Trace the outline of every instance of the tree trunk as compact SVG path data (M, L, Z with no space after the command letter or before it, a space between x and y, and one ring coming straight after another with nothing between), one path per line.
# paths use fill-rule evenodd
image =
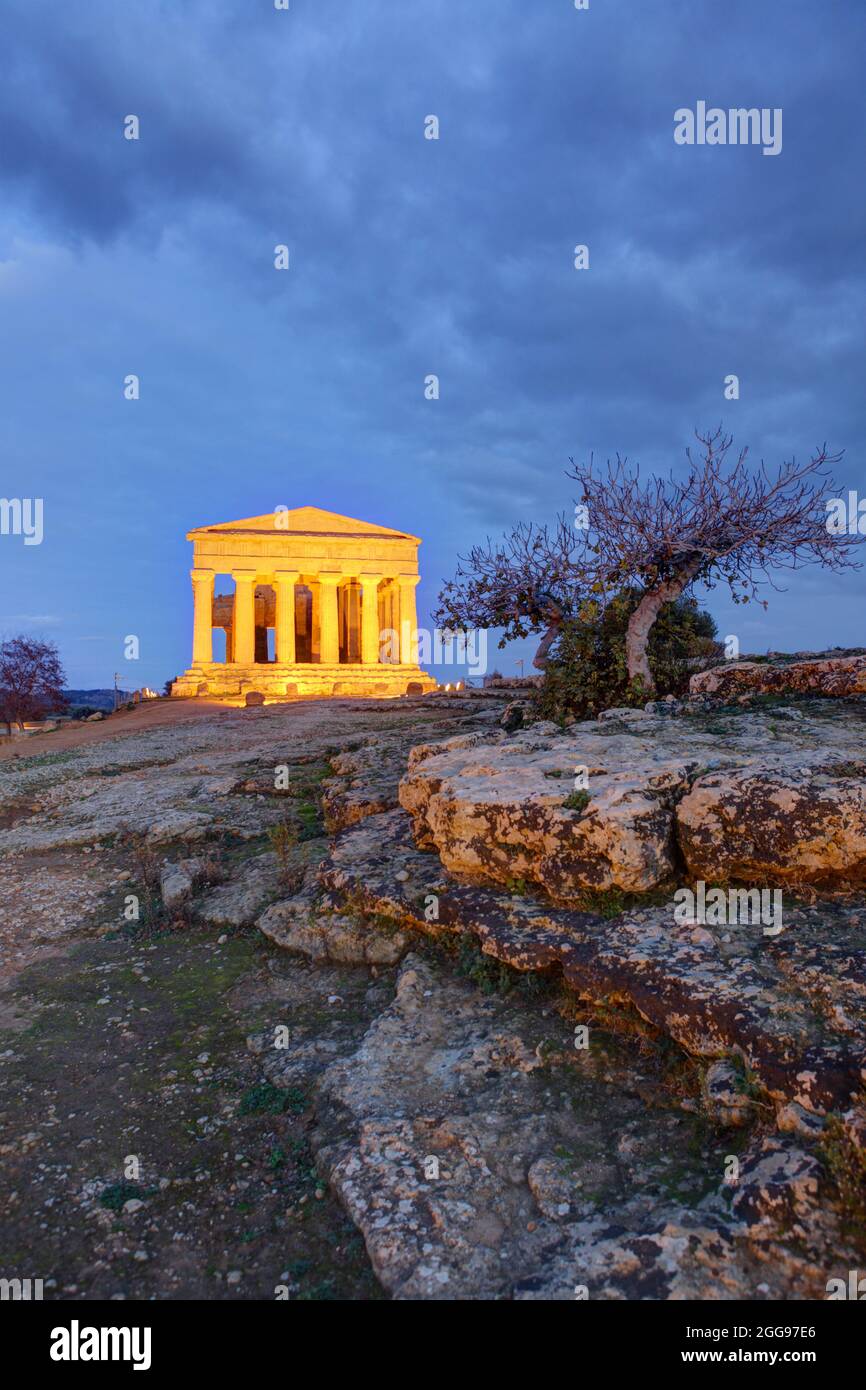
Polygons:
M548 651L559 634L562 624L562 617L557 617L550 624L543 636L533 659L533 667L544 672L548 663Z
M652 590L645 592L629 621L626 636L626 651L628 675L630 680L641 678L645 689L651 693L655 691L655 685L648 662L647 649L649 635L663 605L677 600L696 576L699 564L695 562L674 578Z

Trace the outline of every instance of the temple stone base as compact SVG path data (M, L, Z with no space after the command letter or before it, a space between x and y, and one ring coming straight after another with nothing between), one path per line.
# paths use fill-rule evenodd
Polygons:
M274 701L296 697L369 696L384 698L429 692L437 688L436 680L417 666L398 664L341 664L329 665L314 663L280 664L195 663L171 685L172 697L201 697L244 702L247 693L257 692Z

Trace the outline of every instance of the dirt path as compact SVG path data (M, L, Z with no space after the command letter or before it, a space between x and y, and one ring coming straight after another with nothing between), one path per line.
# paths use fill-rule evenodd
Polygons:
M28 758L52 752L65 751L119 736L140 734L149 730L197 720L212 721L221 714L236 708L226 703L208 700L183 700L159 699L139 705L131 711L123 710L100 721L75 723L47 733L12 739L6 738L0 740L0 760L8 758Z

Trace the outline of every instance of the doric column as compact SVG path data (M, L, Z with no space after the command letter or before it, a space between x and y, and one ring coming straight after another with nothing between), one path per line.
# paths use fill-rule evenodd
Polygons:
M234 631L234 664L249 665L254 664L255 644L255 583L257 575L255 570L232 570L235 587L233 627Z
M195 568L190 571L193 588L194 612L193 650L192 656L193 664L207 664L213 661L212 629L213 613L214 570Z
M385 611L386 617L385 626L387 633L387 661L392 664L398 664L400 659L400 631L399 590L396 579L392 579L385 591Z
M311 661L319 663L321 659L320 652L321 637L320 622L320 586L317 580L312 583L311 590L310 617L310 637Z
M411 576L399 575L398 579L399 593L399 605L400 663L406 665L417 665L417 613L415 589L421 576Z
M380 574L365 574L358 576L361 587L361 660L363 664L378 664L380 657L380 636L378 606L378 586L382 578Z
M351 580L345 587L344 591L346 604L346 651L347 661L354 664L361 663L361 588L358 580Z
M337 592L337 586L342 576L339 572L320 572L318 576L320 592L320 663L328 665L339 663L339 634Z
M294 664L296 660L295 621L295 586L300 576L296 571L281 570L275 572L273 583L275 598L275 650L276 662L284 664Z

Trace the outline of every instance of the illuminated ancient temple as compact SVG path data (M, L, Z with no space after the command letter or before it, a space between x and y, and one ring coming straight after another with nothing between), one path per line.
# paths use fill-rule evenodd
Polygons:
M270 699L300 695L399 695L435 689L436 682L418 667L416 593L419 537L313 507L305 507L194 529L187 536L194 546L192 578L194 616L192 664L171 688L174 696L244 697L255 691ZM215 630L220 649L224 640L224 659L215 659ZM232 582L234 592L216 592Z

